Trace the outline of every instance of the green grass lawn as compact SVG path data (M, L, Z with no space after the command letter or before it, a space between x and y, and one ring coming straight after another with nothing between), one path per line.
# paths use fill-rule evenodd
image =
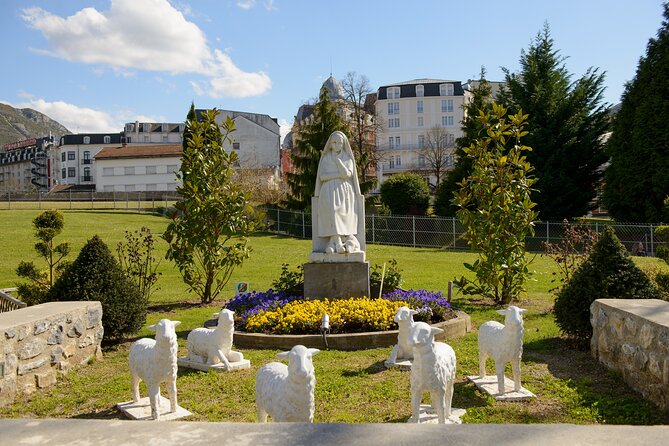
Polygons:
M528 294L515 304L530 310L525 318L525 347L523 361L523 384L538 396L534 401L512 403L496 402L466 381L466 375L478 374L476 330L460 339L449 340L459 358L453 406L467 409L464 423L590 423L664 424L669 422L668 416L627 388L618 375L595 363L589 353L573 349L560 337L551 312L553 298L550 292L553 266L547 257L533 256L534 280L528 283ZM313 358L317 377L315 422L405 422L410 415L409 373L386 369L382 366L391 348L383 348L353 352L323 351ZM1 417L45 417L120 418L114 404L131 399L127 358L130 341L105 351L103 360L71 372L52 388L17 398L15 404L0 409ZM183 354L188 331L199 326L231 296L235 280L249 281L252 289L266 290L280 273L282 262L294 267L305 262L311 242L262 233L251 238L252 256L233 276L220 301L208 307L199 306L197 296L189 295L176 269L164 259L161 264L160 290L153 297L147 325L165 317L181 320L178 334ZM228 374L207 373L180 369L178 383L180 405L194 413L192 420L213 421L255 421L254 378L258 367L275 359L276 350L244 350L245 357L251 360L252 369ZM368 245L367 255L373 266L395 257L404 277L403 287L446 291L449 280L466 272L462 263L476 259L473 253ZM58 241L70 241L74 258L87 239L97 233L113 249L126 231L148 226L156 235L164 230L168 222L165 218L117 211L73 211L64 211L65 229ZM14 270L20 260L38 260L34 252L31 221L39 210L0 211L0 235L5 254L0 260L0 287L14 286L17 280ZM488 320L502 320L489 300L455 295L454 305L470 314L475 327ZM164 257L166 243L160 239L157 244L157 257ZM657 259L635 258L639 264L657 264ZM140 336L151 335L145 328Z

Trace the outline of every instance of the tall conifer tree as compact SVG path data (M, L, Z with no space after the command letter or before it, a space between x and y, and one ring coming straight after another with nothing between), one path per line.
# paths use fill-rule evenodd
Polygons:
M667 217L663 212L663 202L669 193L669 133L667 129L669 121L669 4L664 3L664 19L656 37L649 40L646 50L646 55L640 59L634 79L627 84L623 94L621 107L614 121L612 134L608 142L607 151L612 160L605 173L604 204L614 218L621 221L646 222L657 222Z
M498 99L515 112L520 110L529 115L525 143L534 150L526 155L528 160L535 168L535 174L538 179L533 197L541 218L554 220L585 215L589 209L601 177L602 166L607 160L601 138L608 128L608 106L602 103L604 88L604 75L592 68L574 82L564 63L565 59L554 46L549 27L545 25L543 31L538 33L528 50L521 52L520 63L521 71L513 74L504 69L506 85Z
M330 102L328 88L321 88L319 99L315 106L314 113L314 121L301 127L298 136L295 150L291 153L291 157L295 171L287 174L287 182L290 190L289 195L285 203L288 208L298 210L306 210L310 208L311 198L314 193L319 160L323 149L330 135L335 131L342 131L348 135L347 126L337 113L336 103Z

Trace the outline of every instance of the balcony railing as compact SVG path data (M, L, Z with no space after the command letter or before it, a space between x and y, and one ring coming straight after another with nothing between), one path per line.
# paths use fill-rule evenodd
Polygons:
M92 176L82 176L81 179L82 182L88 182L92 181Z
M92 160L90 159L83 159L82 162L82 164L91 164Z

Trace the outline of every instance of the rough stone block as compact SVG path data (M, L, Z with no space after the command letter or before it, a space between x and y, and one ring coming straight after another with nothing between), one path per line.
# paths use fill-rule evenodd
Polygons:
M36 374L36 383L38 388L45 388L55 384L56 382L56 371L50 368L47 372L41 373Z
M23 376L18 376L16 380L16 388L17 392L26 393L32 393L36 391L36 380L34 374L30 374Z
M360 263L358 262L350 262L348 263L308 263L304 264L304 295L313 298L342 298L370 296L369 281L369 262Z
M23 344L18 352L18 358L22 360L30 359L36 357L42 353L46 347L46 341L40 338L35 338Z
M50 362L50 357L43 357L36 360L19 364L17 372L20 375L24 375L34 370L38 369L44 365Z
M102 313L101 308L93 308L88 310L87 318L87 322L86 329L92 329L96 327L101 323Z
M29 332L29 328L26 324L17 328L17 332L18 336L17 337L18 341L22 341L28 336Z
M10 353L5 355L5 375L8 375L15 374L18 361L18 359L16 355L12 353Z
M94 344L94 337L92 334L88 334L82 341L78 343L78 347L80 348L84 348Z
M43 320L35 323L34 328L34 335L38 335L47 331L51 325L51 322L48 320Z
M15 327L11 327L11 328L6 329L4 333L6 339L11 339L15 337L17 333L16 334L16 329Z
M52 345L61 344L63 340L63 326L59 324L60 325L55 325L51 328L51 332L49 338L48 336L47 343L48 345Z
M81 320L82 319L77 318L70 329L67 334L68 337L73 338L77 338L82 336L86 330L84 324Z

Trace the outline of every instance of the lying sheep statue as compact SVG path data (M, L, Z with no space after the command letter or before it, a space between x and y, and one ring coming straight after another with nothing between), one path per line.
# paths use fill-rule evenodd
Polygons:
M505 379L504 374L506 363L510 361L513 374L515 392L521 391L520 364L522 355L524 328L522 315L528 311L514 306L510 306L506 310L497 310L498 313L505 316L505 325L495 321L488 321L480 326L478 336L480 378L485 378L486 374L485 368L487 357L494 359L498 385L498 395L504 395L505 391L504 383Z
M387 364L393 364L400 360L413 359L413 349L407 342L414 324L413 315L418 312L405 306L401 306L397 311L394 320L398 325L399 329L398 336L398 343L393 348L388 359Z
M221 363L225 365L227 369L230 369L230 362L237 362L244 359L242 352L232 351L232 347L234 328L234 312L228 309L224 309L213 315L218 318L217 327L213 329L205 328L196 328L189 333L187 338L188 360L209 365L215 365Z
M451 408L456 370L456 358L454 350L447 344L434 341L434 336L443 332L443 330L429 325L423 322L415 322L407 341L413 348L413 361L410 378L412 401L412 422L419 423L420 404L423 392L429 392L431 397L431 404L438 417L439 424L445 424L447 418L451 417Z
M144 381L148 389L151 411L151 419L160 420L160 410L159 403L161 382L167 382L167 391L170 401L170 412L175 412L177 408L177 392L176 388L178 343L175 328L181 322L162 319L157 324L147 327L156 332L155 339L143 338L136 341L131 346L129 356L129 363L133 396L133 402L137 403L140 399L139 386L140 380Z
M278 362L272 362L260 368L256 376L256 399L258 422L266 422L268 414L275 422L313 422L315 377L312 361L312 356L318 353L319 349L307 348L301 345L297 345L287 352L282 352L277 355L280 359L288 359L288 366Z

